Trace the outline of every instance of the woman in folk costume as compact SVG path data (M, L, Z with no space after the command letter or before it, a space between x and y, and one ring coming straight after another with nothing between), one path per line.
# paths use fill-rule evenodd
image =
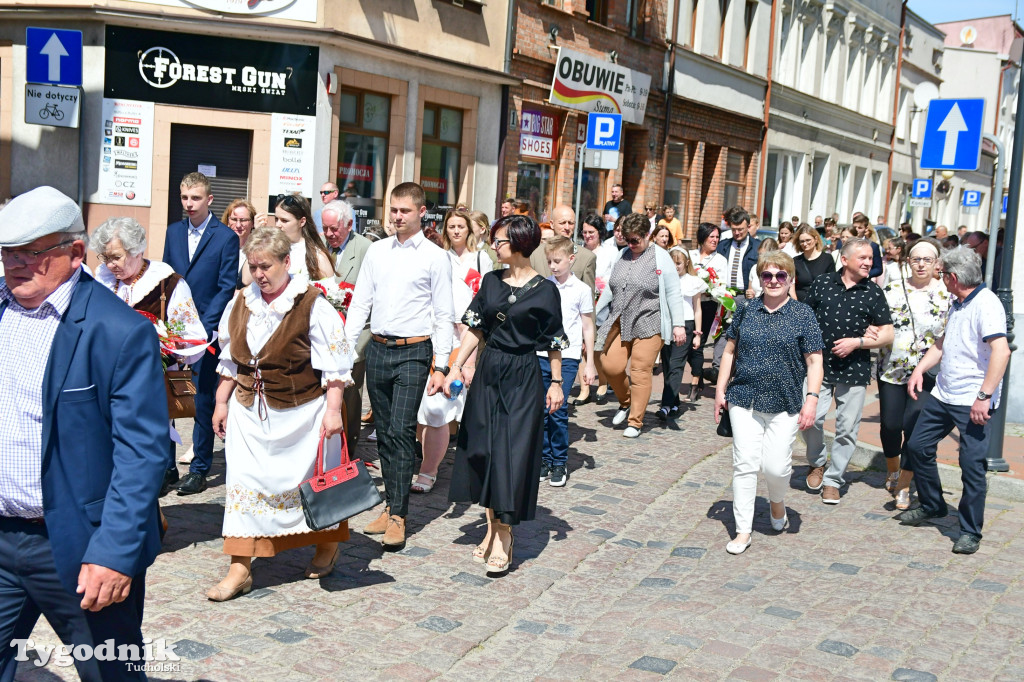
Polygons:
M197 360L205 351L207 334L202 324L187 281L163 261L145 259L144 254L147 243L145 230L134 218L116 217L105 221L90 236L89 243L101 264L96 271L96 281L108 287L132 308L161 323L176 336L195 343L173 352L174 357L186 363ZM168 463L161 495L166 494L179 479L179 473L174 463L175 443L181 444L181 438L171 423ZM172 362L167 369L177 369L177 364Z
M225 490L224 552L232 557L227 577L206 593L212 601L224 601L252 590L251 557L271 557L284 550L315 544L317 550L305 572L306 578L317 579L330 574L338 558L338 543L348 539L347 523L315 533L305 523L299 491L300 484L312 476L319 442L325 438L325 462L339 458L343 422L341 414L343 388L350 379L352 360L340 316L302 274L289 275L291 243L282 231L274 228L261 228L253 232L244 249L253 281L228 304L218 328L222 352L213 430L225 440L226 474Z

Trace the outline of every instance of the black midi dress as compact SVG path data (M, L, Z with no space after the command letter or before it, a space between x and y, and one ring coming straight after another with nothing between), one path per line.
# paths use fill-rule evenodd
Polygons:
M449 495L450 502L476 503L494 510L500 522L511 524L534 519L537 503L545 411L545 392L536 351L561 350L569 345L563 329L559 292L551 280L542 280L523 294L510 307L507 298L518 290L504 281L504 270L484 274L479 291L463 316L463 323L482 332L487 343L476 365L476 372L468 394L459 432ZM500 323L498 314L507 309L506 319Z

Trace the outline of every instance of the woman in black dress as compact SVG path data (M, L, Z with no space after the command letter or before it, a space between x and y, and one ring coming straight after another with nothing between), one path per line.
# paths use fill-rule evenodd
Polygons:
M480 342L486 340L467 398L459 433L449 496L451 502L478 503L485 508L488 534L472 554L475 561L487 564L487 573L506 573L511 563L513 540L511 526L535 517L543 441L544 407L554 413L563 402L562 382L553 380L545 396L536 350L547 350L553 376L560 376L561 350L569 345L562 327L560 297L557 287L530 267L529 256L540 244L540 226L527 216L511 215L497 221L491 231L493 249L506 268L484 274L479 291L461 320L470 328L462 336L459 354L445 382L445 394L449 395L452 381L463 381L462 366Z
M819 233L808 225L801 225L797 230L794 238L799 254L793 258L795 271L794 285L791 289L790 296L795 299L804 302L809 292L811 284L816 277L835 270L835 262L828 254L824 253L824 243Z

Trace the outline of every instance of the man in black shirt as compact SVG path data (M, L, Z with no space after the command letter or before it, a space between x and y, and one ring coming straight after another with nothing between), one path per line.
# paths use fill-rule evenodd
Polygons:
M854 238L844 243L841 254L842 271L821 275L813 281L806 303L814 310L821 329L824 345L824 381L819 398L815 425L804 433L810 470L806 482L809 489L822 491L822 501L827 504L838 504L844 474L855 448L867 387L871 380L870 348L880 348L892 342L894 332L889 308L882 290L869 279L873 259L871 243L864 239ZM833 398L836 403L836 433L830 458L826 456L823 426Z
M613 232L615 221L620 217L633 212L633 210L630 202L624 199L624 190L621 184L616 183L611 186L611 199L605 205L602 212L609 233Z

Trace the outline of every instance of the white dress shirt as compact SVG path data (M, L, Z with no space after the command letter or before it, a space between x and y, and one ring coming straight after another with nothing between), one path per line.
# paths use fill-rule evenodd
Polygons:
M0 321L0 347L6 350L0 354L0 414L4 415L4 426L0 431L0 458L3 462L0 472L0 516L17 517L34 519L43 517L43 501L41 485L43 397L44 378L52 344L62 317L69 307L74 289L80 278L81 270L76 270L70 278L49 295L39 307L29 310L18 303L4 281L0 281L0 300L8 300L8 306ZM79 387L78 391L94 387Z
M189 260L191 261L194 257L195 252L201 240L203 234L212 219L212 213L208 213L207 218L198 226L194 226L189 221L188 228L188 240Z
M372 334L402 338L431 335L434 344L435 366L446 366L452 346L452 332L455 319L453 302L451 261L448 253L425 238L421 231L401 242L394 236L373 243L365 254L349 310L345 328L350 347L354 347L368 317Z

